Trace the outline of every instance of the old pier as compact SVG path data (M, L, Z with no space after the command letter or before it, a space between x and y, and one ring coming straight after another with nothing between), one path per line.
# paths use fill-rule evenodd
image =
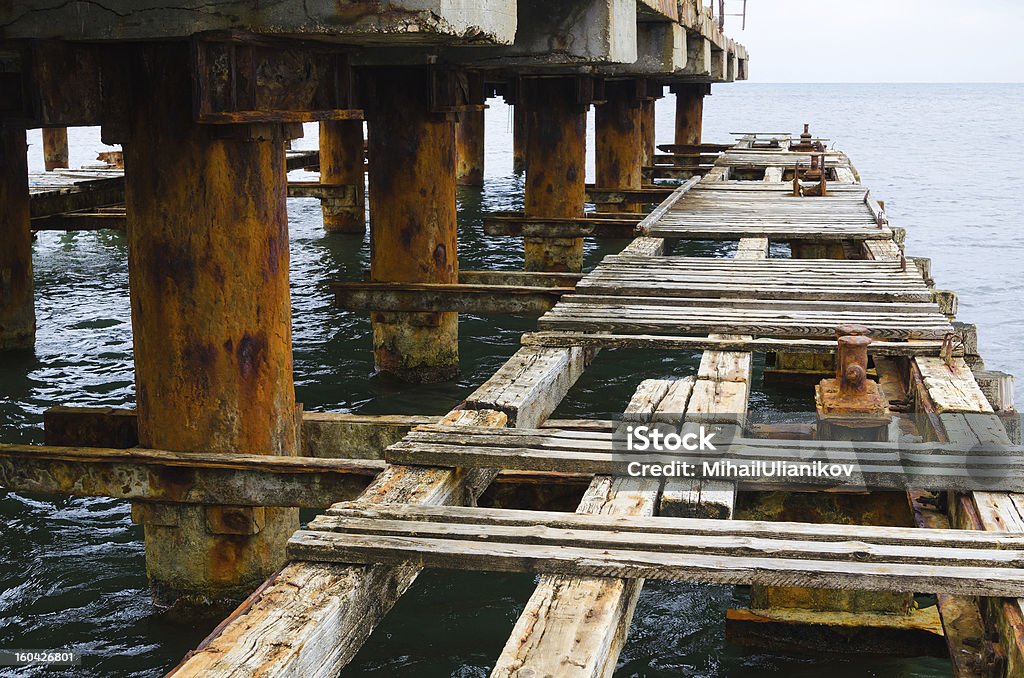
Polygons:
M721 17L697 2L598 0L558 3L498 0L467 7L437 1L301 7L233 2L144 9L124 0L52 5L32 1L0 7L0 347L11 361L33 346L32 232L124 228L128 245L137 399L135 410L54 406L45 413L46 445L0 444L0 485L12 491L126 498L145 531L147 571L156 603L182 609L242 602L173 672L177 675L335 675L425 567L543 574L504 648L496 648L493 675L611 675L645 578L750 585L750 606L728 611L727 634L737 643L864 652L946 654L957 676L1024 676L1024 486L1010 375L984 370L973 327L956 321L956 294L935 288L928 261L904 254L905 230L893 226L846 156L810 134L744 134L728 146L702 143L703 100L713 84L746 79L747 53L722 32ZM540 315L516 354L443 418L304 412L292 384L287 197L320 198L325 232L371 236L371 263L365 278L329 282L339 307L370 313L377 369L414 383L448 380L459 372L458 313ZM525 271L459 270L455 186L483 183L485 101L500 95L514 106L516 166L526 171L524 211L489 214L483 231L525 251ZM640 381L620 421L548 419L600 351L696 351L700 367L685 379ZM741 476L654 477L623 474L617 448L627 427L645 424L673 434L708 428L729 441L728 461L748 470ZM815 421L766 425L750 415L754 357L765 355L765 377L814 394ZM68 169L67 127L90 125L125 150L104 169ZM766 463L815 457L859 462L848 478L779 478L758 471ZM676 99L673 143L655 144L654 103L668 87ZM588 238L629 238L627 247L583 272L583 241ZM44 128L46 173L28 174L25 130ZM683 240L736 243L729 258L676 255ZM320 123L320 153L285 150L307 121ZM595 113L595 183L585 181L586 119ZM288 169L319 168L318 182L288 182ZM576 512L552 511L548 497L578 498ZM324 511L299 530L298 508ZM918 606L915 593L935 594L935 605Z

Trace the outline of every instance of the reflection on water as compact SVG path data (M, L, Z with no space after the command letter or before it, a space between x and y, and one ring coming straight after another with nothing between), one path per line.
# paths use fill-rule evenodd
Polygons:
M885 201L896 224L909 227L908 252L931 257L938 284L959 290L962 319L978 323L988 366L1016 372L1022 361L1020 316L1005 311L1019 303L1023 279L1014 261L1021 250L1010 206L1024 171L1005 140L1018 132L1024 88L1017 86L816 86L739 84L716 89L706 106L705 133L709 141L724 141L732 128L798 128L805 120L851 154L866 183ZM27 497L0 491L0 648L71 646L89 655L78 675L152 675L173 666L208 630L175 624L150 613L140 529L130 524L128 503L105 499ZM132 406L134 394L125 243L121 234L105 233L41 234L34 249L38 334L36 355L0 358L0 441L41 443L41 411L53 404ZM462 373L457 383L413 387L373 376L368 318L333 308L325 283L333 278L357 279L368 264L368 240L322 233L317 200L290 199L296 393L306 409L435 414L446 412L495 370L517 347L520 333L533 327L532 318L461 316ZM485 676L534 586L531 576L430 571L423 575L376 632L345 675ZM877 660L778 656L732 648L723 641L723 612L736 595L730 587L652 581L645 586L618 674L625 676L811 676L949 676L948 663L940 660ZM523 265L520 241L482 235L481 211L521 208L522 178L511 175L511 138L504 106L493 101L488 116L487 186L460 189L460 264L463 269L519 269ZM589 416L622 409L640 379L694 374L698 360L694 353L603 351L558 411L561 416ZM757 388L750 405L761 413L808 409L809 394ZM90 162L99 144L96 130L72 130L72 163ZM950 156L935 144L967 131L971 134L954 169L941 164ZM659 105L659 141L672 138L671 98ZM587 243L588 267L624 242ZM679 253L725 256L730 247L698 242ZM34 133L33 164L39 166L38 132ZM296 146L315 147L311 136Z

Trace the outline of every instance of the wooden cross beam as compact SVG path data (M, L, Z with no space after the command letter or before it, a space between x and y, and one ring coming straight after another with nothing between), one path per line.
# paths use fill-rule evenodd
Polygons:
M450 507L355 507L336 507L293 535L288 548L291 559L370 564L414 563L418 566L565 575L661 579L714 583L861 589L865 590L946 592L983 596L1021 596L1024 592L1024 570L1018 566L1024 553L1024 536L980 531L746 521L628 517Z

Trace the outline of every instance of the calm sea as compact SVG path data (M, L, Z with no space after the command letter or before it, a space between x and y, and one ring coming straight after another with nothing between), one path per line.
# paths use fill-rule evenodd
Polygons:
M1017 148L1024 129L1022 85L763 85L740 83L717 87L705 105L705 141L729 141L732 131L798 131L804 122L851 156L864 181L885 204L894 224L908 228L907 253L932 258L936 282L960 294L960 319L978 324L982 352L990 369L1022 372L1022 249L1016 205L1024 171ZM71 647L88 655L77 675L155 675L169 668L209 630L192 624L180 625L152 613L146 581L140 528L130 524L128 503L115 500L26 496L0 490L0 648ZM134 395L125 241L116 233L46 234L40 235L34 250L38 336L35 357L0 358L0 442L42 442L42 410L53 404L132 406ZM532 318L460 318L463 377L456 383L413 388L373 376L368 318L334 309L324 283L335 277L357 278L368 263L368 242L352 236L323 236L317 201L290 199L296 392L307 410L441 414L468 394L516 349L519 333L532 327ZM382 624L344 675L485 676L534 586L532 576L426 572ZM790 656L733 648L723 642L724 609L740 600L729 587L652 582L645 586L618 674L622 676L923 676L949 676L946 661ZM522 207L522 179L512 174L510 112L500 101L492 101L487 120L487 182L483 189L460 189L460 259L463 269L516 269L522 266L521 242L482 235L481 212ZM586 416L621 410L641 378L692 375L697 362L691 354L657 353L636 357L605 351L569 395L557 415ZM807 397L758 387L751 406L763 412L809 408ZM71 133L73 164L91 163L101 146L97 129L81 129ZM659 104L659 143L672 141L672 99ZM588 244L588 266L625 243ZM37 131L30 135L32 169L42 168ZM315 129L295 147L316 147ZM706 247L691 253L716 254Z

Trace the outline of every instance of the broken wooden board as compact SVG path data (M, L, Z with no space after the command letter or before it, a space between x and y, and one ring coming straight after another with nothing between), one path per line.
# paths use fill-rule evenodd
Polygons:
M415 507L403 507L406 519L383 519L378 511L363 515L358 508L340 507L292 536L288 546L291 558L345 563L415 563L418 567L524 572L578 576L672 579L707 583L746 584L897 591L911 590L989 596L1024 594L1024 570L1018 568L1023 551L1004 548L978 548L987 538L983 532L775 523L773 537L747 537L748 531L764 529L767 524L663 517L647 518L449 508L424 512L417 519L408 519ZM998 538L1021 546L1020 538L1001 533ZM508 523L526 519L526 526ZM695 527L701 534L686 533ZM720 537L708 535L714 529Z

